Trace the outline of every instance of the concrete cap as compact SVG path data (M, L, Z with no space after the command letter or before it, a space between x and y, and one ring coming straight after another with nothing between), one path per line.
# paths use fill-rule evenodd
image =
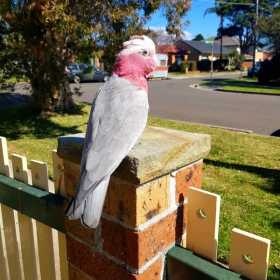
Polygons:
M124 159L113 175L127 181L137 184L141 184L169 173L207 156L211 147L211 140L210 135L190 133L176 130L154 127L147 127L138 142L130 152L128 156ZM77 134L64 136L58 138L58 153L61 158L77 163L80 163L84 138L84 134Z

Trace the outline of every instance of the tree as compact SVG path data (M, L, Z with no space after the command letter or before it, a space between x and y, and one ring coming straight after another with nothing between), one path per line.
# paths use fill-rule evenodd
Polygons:
M274 51L276 55L280 56L280 8L276 9L275 8L271 16L264 18L261 19L259 23L260 32L264 37L266 39L266 43L273 46Z
M267 60L262 63L260 70L258 74L258 81L261 83L267 83L271 81L280 81L280 74L279 70L280 66L280 7L275 8L271 16L261 19L259 23L259 27L262 37L269 46L271 46L274 52L274 57L269 61Z
M256 7L255 2L250 0L232 0L228 3L225 1L216 0L215 5L217 11L224 10L224 19L226 19L228 23L225 27L220 26L218 33L219 38L224 35L234 36L238 36L240 44L241 52L243 54L248 53L254 44L255 40L257 40L257 30ZM275 6L275 5L279 4L279 0L261 0L259 9L261 17L265 17L271 14L272 10Z
M32 93L35 107L42 112L58 110L66 111L70 110L75 106L67 77L65 71L66 66L77 58L90 56L94 52L103 52L108 68L112 65L115 55L124 40L128 39L130 35L143 31L144 24L153 12L161 7L165 8L165 14L168 20L167 31L177 35L181 33L183 18L190 6L190 0L155 0L151 1L145 0L140 1L130 0L123 1L87 0L80 1L76 0L2 0L0 8L0 61L1 67L5 77L13 75L24 75L29 78L32 88Z
M194 41L204 41L205 39L201 33L199 34L198 34L191 40Z
M205 14L214 13L216 13L220 18L220 26L218 30L218 36L216 37L220 38L220 60L224 59L223 58L223 34L221 34L220 35L219 30L224 30L224 22L225 16L227 12L228 7L224 5L221 5L217 0L215 3L215 7L210 8L206 10Z

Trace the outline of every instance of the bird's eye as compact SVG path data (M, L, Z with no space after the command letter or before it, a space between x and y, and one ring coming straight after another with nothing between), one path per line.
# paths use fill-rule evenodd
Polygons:
M148 55L148 51L144 50L142 51L142 55L147 56Z

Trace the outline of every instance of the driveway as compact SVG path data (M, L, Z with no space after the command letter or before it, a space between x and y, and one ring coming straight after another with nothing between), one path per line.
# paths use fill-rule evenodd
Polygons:
M149 81L149 93L150 111L151 115L172 119L191 122L241 129L250 130L260 134L270 135L274 132L280 129L280 96L271 96L247 94L227 93L211 91L201 89L191 88L190 85L199 83L204 78L192 78L190 79L178 79L154 81ZM82 85L83 96L77 98L78 100L91 103L98 89L103 83L86 83ZM230 78L226 77L219 76L219 78Z

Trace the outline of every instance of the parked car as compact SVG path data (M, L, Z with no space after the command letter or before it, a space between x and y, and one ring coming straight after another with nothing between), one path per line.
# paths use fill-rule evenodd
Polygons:
M66 73L70 81L73 82L78 79L79 80L80 80L79 76L81 71L79 65L80 64L71 64L66 67Z
M78 80L81 82L90 81L94 81L103 82L107 80L109 76L107 72L97 68L93 65L91 65L80 63L82 64L72 64L68 66L68 76L71 82L72 81Z

